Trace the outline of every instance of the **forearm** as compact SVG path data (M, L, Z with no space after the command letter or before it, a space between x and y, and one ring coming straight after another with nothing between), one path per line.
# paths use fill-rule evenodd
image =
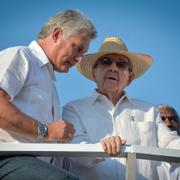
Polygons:
M10 98L7 93L0 89L0 128L17 133L18 133L22 135L26 135L35 138L39 137L38 130L38 126L39 122L31 117L22 112L15 106L10 102ZM57 120L55 121L47 124L48 132L43 137L47 142L58 141L63 142L67 142L71 139L72 139L74 133L74 129L72 125L69 123L67 123L62 120Z
M17 133L18 133L30 136L36 138L38 134L37 133L37 129L38 121L28 116L22 112L12 104L9 100L9 96L1 91L0 92L0 128Z

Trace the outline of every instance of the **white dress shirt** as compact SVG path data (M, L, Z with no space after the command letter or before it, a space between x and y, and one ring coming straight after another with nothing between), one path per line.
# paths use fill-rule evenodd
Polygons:
M7 92L11 99L11 102L19 109L26 114L39 121L45 123L49 123L55 120L60 119L60 107L56 90L54 83L55 78L53 68L42 48L38 44L35 40L29 46L25 47L21 46L9 48L4 50L0 52L0 87ZM0 128L0 143L5 142L13 143L24 142L40 142L43 140L39 140L17 134L4 130Z
M98 143L107 136L114 135L118 135L122 138L126 139L126 144L133 144L147 146L174 148L180 149L180 139L175 132L170 131L163 123L156 109L149 103L134 99L129 99L126 94L121 98L115 107L108 98L96 92L90 97L68 103L63 109L63 119L66 119L74 125L76 132L75 136L71 143ZM126 162L125 158L107 158L103 161L98 163L93 159L81 158L74 158L73 161L71 171L79 175L82 180L112 180L125 179L125 168ZM154 161L142 160L137 160L137 179L140 180L150 179L154 180L158 179L156 167Z

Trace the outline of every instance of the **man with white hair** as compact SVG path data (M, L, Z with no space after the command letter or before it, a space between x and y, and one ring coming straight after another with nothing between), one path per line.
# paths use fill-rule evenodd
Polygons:
M125 179L125 172L126 160L122 158L116 158L115 156L119 154L120 150L122 144L131 144L144 146L176 148L180 150L180 139L175 132L170 131L163 123L156 107L149 103L139 100L130 98L126 93L124 89L131 84L131 82L145 73L152 63L152 58L149 56L141 53L129 52L126 46L122 40L116 37L111 37L105 39L98 52L91 54L87 54L82 62L78 66L78 70L87 78L95 82L97 86L92 96L68 103L63 109L63 119L64 119L73 124L76 131L74 137L70 143L98 143L100 142L105 152L114 157L108 158L104 160L98 158L94 159L86 158L78 159L76 158L72 159L72 172L76 173L82 180L110 180ZM158 179L156 165L154 162L146 160L137 160L137 179L142 180L149 179L153 180Z
M60 107L54 82L55 80L54 71L63 72L68 72L71 67L81 60L83 55L88 49L90 41L96 37L96 29L90 20L78 11L74 10L66 10L51 17L49 21L43 26L36 41L32 41L29 46L19 46L6 49L0 52L0 143L17 143L36 142L40 143L45 142L67 142L73 137L74 131L73 125L62 120L60 114ZM35 157L25 156L11 156L9 157L0 157L0 179L17 180L21 179L28 180L41 180L49 179L53 180L78 179L74 176L58 167L53 166L53 164L58 165L59 162L55 159L50 157L44 158L47 162L41 160Z

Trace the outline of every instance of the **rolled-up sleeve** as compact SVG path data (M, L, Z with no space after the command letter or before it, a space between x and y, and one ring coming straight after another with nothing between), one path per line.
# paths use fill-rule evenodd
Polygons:
M28 74L29 64L22 49L17 49L11 48L6 50L5 50L0 53L0 69L1 73L0 74L0 88L1 88L8 93L8 94L11 98L12 99L18 94L24 85L25 82Z

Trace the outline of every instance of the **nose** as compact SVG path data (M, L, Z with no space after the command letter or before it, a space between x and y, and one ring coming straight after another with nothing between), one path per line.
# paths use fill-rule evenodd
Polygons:
M76 57L78 56L74 57L71 59L71 63L74 65L81 62L83 58L84 57L80 56Z
M77 63L81 63L82 59L83 61L83 56L79 56L75 58L76 62Z
M110 66L109 65L110 71L114 72L118 72L118 68L115 61L114 60Z
M172 125L171 120L168 120L170 119L166 117L164 121L164 123L168 126Z

